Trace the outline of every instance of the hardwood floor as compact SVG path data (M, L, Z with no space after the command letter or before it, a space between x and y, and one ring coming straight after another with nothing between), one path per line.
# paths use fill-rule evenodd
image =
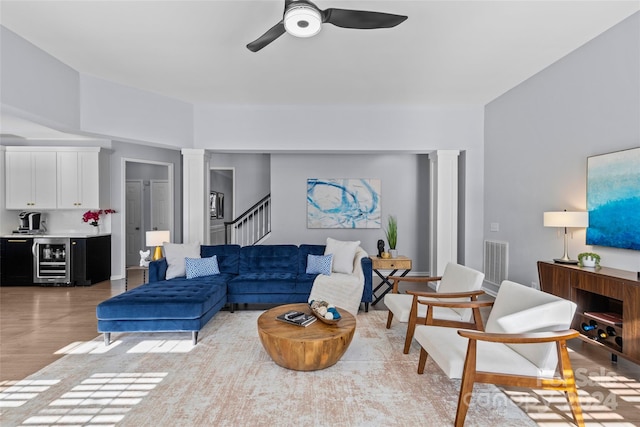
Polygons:
M95 311L97 303L124 291L124 281L105 281L89 287L69 287L7 286L0 287L0 380L16 380L24 378L63 356L54 353L73 341L84 341L93 339L98 335Z
M64 355L55 353L72 342L91 340L98 336L95 308L98 303L125 290L124 280L103 282L89 287L0 287L0 380L21 380ZM619 357L617 364L611 363L609 354L586 344L579 340L569 343L572 350L571 359L578 383L584 394L582 398L586 421L592 425L640 426L640 366ZM564 397L545 396L527 389L508 389L506 393L513 393L514 400L521 400L523 409L541 425L557 426L568 425ZM375 306L369 306L373 310L387 310L381 301ZM396 324L392 327L405 328L404 324Z

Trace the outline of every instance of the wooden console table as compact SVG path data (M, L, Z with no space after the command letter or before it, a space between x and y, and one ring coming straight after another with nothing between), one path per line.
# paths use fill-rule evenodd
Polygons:
M572 265L538 261L538 270L541 290L575 302L577 307L572 326L581 333L580 338L587 343L595 345L611 352L613 362L618 355L634 362L640 364L640 281L636 272L627 271L604 267L598 268L584 268ZM587 331L582 327L587 324Z
M406 276L412 267L412 260L405 256L399 256L395 258L380 258L372 255L370 258L372 262L372 270L382 281L373 291L374 300L372 305L376 305L388 292L392 290L393 286L389 281L387 276L382 275L379 270L392 270L390 275L394 275L399 270L404 270L400 277ZM383 286L386 286L381 295L376 297L375 293Z

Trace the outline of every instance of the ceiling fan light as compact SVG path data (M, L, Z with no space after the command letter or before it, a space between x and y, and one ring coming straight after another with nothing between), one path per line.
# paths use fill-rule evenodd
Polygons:
M297 37L310 37L319 33L321 28L322 20L320 13L315 9L305 5L292 7L285 12L284 21L285 30L290 34Z

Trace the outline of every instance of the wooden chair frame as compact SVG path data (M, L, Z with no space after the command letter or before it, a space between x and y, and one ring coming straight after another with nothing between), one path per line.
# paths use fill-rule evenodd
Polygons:
M414 334L416 325L420 324L438 326L466 328L479 330L483 330L483 324L480 312L480 306L490 306L494 302L483 302L477 301L477 297L485 293L481 290L467 292L451 293L423 292L424 291L406 291L407 294L413 295L412 303L403 352L408 355ZM473 311L473 322L433 319L433 306L438 306L450 308L471 308ZM411 277L389 276L393 281L392 293L399 293L399 282L403 281L417 283L426 283L441 280L442 277ZM433 300L422 300L418 297L436 298L440 299L459 298L469 298L469 302L478 302L472 306L466 306L467 302L446 302L444 306ZM427 311L426 317L418 317L418 304L427 305ZM389 310L386 328L389 329L393 319L393 312Z
M579 332L571 329L563 331L517 334L487 333L479 331L459 330L458 335L469 339L458 403L455 421L455 427L462 427L467 413L473 390L474 383L479 382L506 386L538 388L565 392L574 420L578 426L583 427L584 421L579 399L574 375L566 345L566 340L579 337ZM558 355L558 367L559 377L543 378L477 371L476 364L477 341L483 341L507 344L533 344L555 342Z
M580 332L570 329L565 331L516 334L500 333L487 333L480 330L457 330L459 335L469 340L467 348L455 421L455 427L463 427L473 390L474 383L479 382L507 386L535 388L549 390L563 391L569 403L574 420L578 426L584 427L584 421L576 387L574 374L565 341L578 337ZM483 341L507 344L534 344L556 342L558 358L558 377L548 378L542 378L480 371L476 370L477 341ZM454 302L439 301L430 303L434 306L469 308L493 305L493 301ZM428 355L425 349L421 348L417 374L423 374Z

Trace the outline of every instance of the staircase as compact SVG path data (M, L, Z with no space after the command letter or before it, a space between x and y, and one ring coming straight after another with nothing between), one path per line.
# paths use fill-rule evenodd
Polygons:
M237 244L241 246L246 246L255 245L261 243L271 231L271 215L270 194L269 194L255 204L233 221L224 223L225 229L225 240L227 244Z

